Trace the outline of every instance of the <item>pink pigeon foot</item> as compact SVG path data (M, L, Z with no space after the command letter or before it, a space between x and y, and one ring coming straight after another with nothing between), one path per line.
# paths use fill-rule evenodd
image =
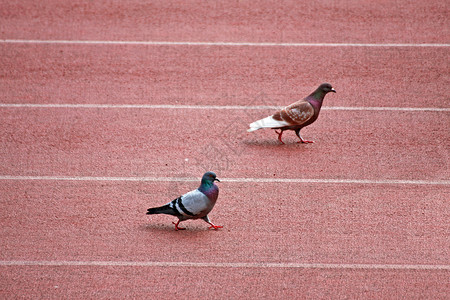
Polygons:
M275 129L275 133L279 134L278 135L278 139L281 143L282 144L284 145L285 144L281 139L283 133L282 129L280 132L276 130Z
M180 223L180 219L179 221L175 223L176 222L171 222L175 225L175 229L176 231L180 230L184 230L187 228L179 227L178 224Z
M296 143L316 143L313 141L305 140L301 139L301 140Z
M220 228L223 228L223 226L217 225L212 224L214 223L208 222L208 224L212 225L208 228L211 229L215 229L216 230Z

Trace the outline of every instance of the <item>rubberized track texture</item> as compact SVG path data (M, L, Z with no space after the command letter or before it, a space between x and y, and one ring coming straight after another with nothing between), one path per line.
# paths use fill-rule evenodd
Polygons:
M448 299L450 294L450 178L449 174L450 114L449 90L450 12L446 1L316 1L312 2L234 1L53 1L3 1L0 5L0 279L0 299ZM314 124L302 130L302 135L316 144L298 145L294 133L286 132L283 138L287 145L280 145L274 132L266 129L247 134L248 124L311 93L321 82L330 82L338 93L326 96L322 113ZM209 218L224 229L210 231L204 221L186 221L186 231L174 231L171 215L145 216L146 208L165 203L198 186L202 173L211 169L221 178L219 199Z

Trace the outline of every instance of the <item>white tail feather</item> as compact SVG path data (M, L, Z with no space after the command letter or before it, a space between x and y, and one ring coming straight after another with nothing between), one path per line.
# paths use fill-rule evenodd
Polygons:
M263 128L276 128L285 126L289 125L288 123L284 121L279 121L272 118L274 117L270 116L265 118L254 122L249 125L251 127L246 131L250 132Z

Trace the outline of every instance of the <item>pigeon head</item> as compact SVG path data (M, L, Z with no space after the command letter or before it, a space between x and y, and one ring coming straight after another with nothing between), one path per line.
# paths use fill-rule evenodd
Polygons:
M203 175L201 183L203 185L213 185L214 181L216 181L220 182L219 178L218 180L215 173L210 171L208 172L207 172Z
M332 92L336 93L335 89L328 83L323 83L312 93L307 98L319 100L321 104L324 98L327 93Z
M318 91L319 90L325 93L325 94L329 92L333 92L336 93L336 90L331 86L332 85L328 83L324 83L322 84L318 87Z

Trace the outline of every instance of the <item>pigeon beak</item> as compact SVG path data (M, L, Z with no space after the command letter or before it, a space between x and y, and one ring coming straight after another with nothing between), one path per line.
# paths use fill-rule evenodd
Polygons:
M216 178L213 180L216 181L220 182L220 180Z
M331 88L331 92L337 93L335 92L337 91L333 88Z

